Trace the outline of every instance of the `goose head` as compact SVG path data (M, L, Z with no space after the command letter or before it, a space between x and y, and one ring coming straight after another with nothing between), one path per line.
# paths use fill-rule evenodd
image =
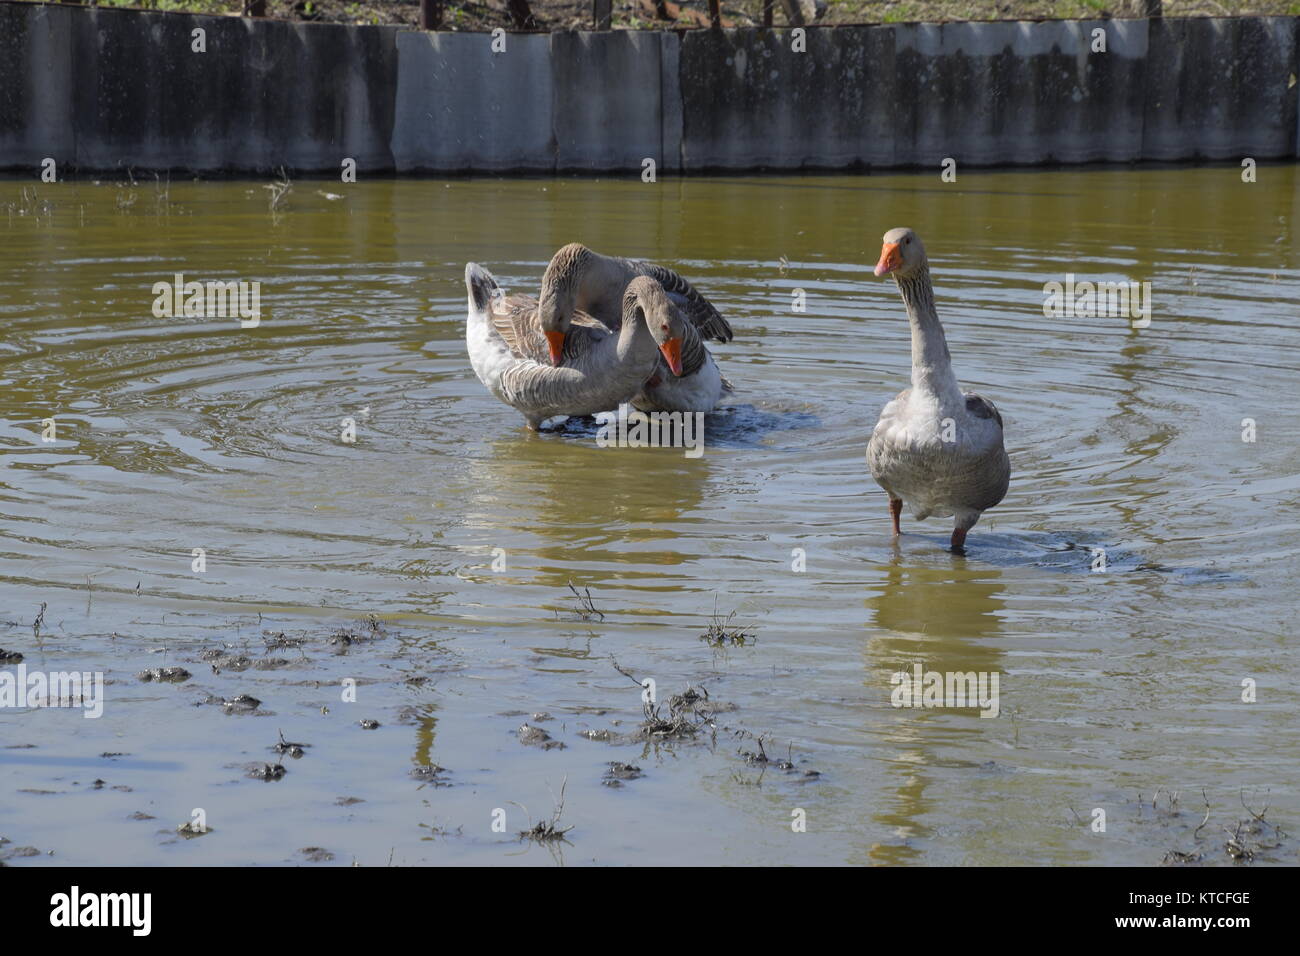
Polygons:
M677 306L673 303L659 282L649 276L637 276L626 287L623 300L623 323L634 323L643 321L673 374L680 375L682 371L681 355L682 337L685 320Z
M547 340L552 364L557 367L561 364L565 342L576 307L577 292L583 275L593 254L583 244L571 243L562 248L553 256L544 273L539 301L539 324Z
M881 256L874 270L875 276L880 277L891 275L907 279L925 266L926 254L921 240L912 229L905 227L897 227L884 234Z

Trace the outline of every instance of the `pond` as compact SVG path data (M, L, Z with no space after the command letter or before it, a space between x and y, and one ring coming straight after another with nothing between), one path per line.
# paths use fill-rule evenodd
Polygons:
M32 672L103 672L102 717L74 708L0 708L0 781L9 864L747 864L1158 864L1172 851L1227 865L1223 833L1268 805L1267 820L1300 825L1297 665L1292 639L1300 505L1300 266L1296 167L1263 167L1252 185L1234 168L1205 167L923 174L665 180L479 179L295 183L280 199L260 181L0 183L0 644ZM676 267L717 304L737 334L713 352L738 391L707 423L704 450L599 447L589 427L535 436L475 379L465 352L465 262L483 263L509 291L535 292L550 253L568 241ZM863 456L876 415L909 380L909 329L895 285L871 275L885 230L905 224L925 238L957 377L1001 409L1013 471L1009 495L972 530L964 558L947 552L950 521L905 519L899 541ZM154 285L184 280L260 281L260 320L154 315ZM1067 280L1150 282L1151 321L1045 313L1046 285ZM998 708L895 707L896 672L995 674ZM1267 832L1249 836L1257 862L1297 862L1296 844ZM645 733L641 681L653 679L660 719L681 718L676 732ZM191 673L183 683L140 680L139 672L171 666ZM554 819L563 840L519 839L519 832ZM212 831L186 840L175 828L197 818ZM280 739L305 745L298 757L274 751ZM738 640L703 640L713 623Z

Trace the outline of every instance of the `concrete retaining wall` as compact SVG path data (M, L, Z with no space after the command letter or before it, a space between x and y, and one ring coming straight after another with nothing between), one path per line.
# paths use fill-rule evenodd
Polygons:
M36 168L44 157L54 157L60 166L88 170L123 170L265 171L282 165L289 169L338 171L345 156L368 168L393 168L390 139L393 122L392 79L397 71L396 28L367 28L47 5L0 3L0 168ZM206 53L192 52L193 29L205 30Z
M491 34L441 33L0 2L0 169L33 171L48 156L63 169L261 173L283 166L297 173L336 173L347 156L364 172L639 172L646 157L666 171L934 166L948 156L965 166L1109 161L1300 157L1300 115L1297 110L1297 18L1071 21L888 25L807 30L800 50L793 30L509 34L495 51ZM207 53L192 52L192 30L205 29ZM1092 50L1094 30L1105 31L1106 52Z

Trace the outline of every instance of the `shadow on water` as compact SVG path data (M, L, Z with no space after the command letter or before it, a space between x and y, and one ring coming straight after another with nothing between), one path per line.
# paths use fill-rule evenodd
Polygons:
M770 434L789 430L815 428L821 425L820 417L808 412L778 409L763 409L750 404L724 406L705 416L705 444L712 447L741 448L758 446ZM548 424L545 433L571 438L595 441L602 427L594 416L568 418Z
M1027 532L974 534L967 541L965 560L998 567L1031 567L1066 573L1136 574L1143 573L1167 575L1187 584L1241 582L1247 580L1241 575L1212 568L1168 566L1148 559L1128 549L1107 543L1100 535L1088 532ZM947 552L949 541L946 536L906 534L902 538L928 542Z

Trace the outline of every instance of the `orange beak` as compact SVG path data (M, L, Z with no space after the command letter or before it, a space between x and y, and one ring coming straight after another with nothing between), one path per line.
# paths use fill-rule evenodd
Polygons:
M546 331L544 334L548 342L550 357L553 366L559 367L562 363L565 340L565 333L557 331Z
M884 243L880 259L875 268L874 273L877 277L885 276L901 267L903 262L899 243L894 243Z
M674 337L662 344L660 350L668 364L670 369L675 376L680 376L682 372L682 367L680 354L682 341L679 337Z

